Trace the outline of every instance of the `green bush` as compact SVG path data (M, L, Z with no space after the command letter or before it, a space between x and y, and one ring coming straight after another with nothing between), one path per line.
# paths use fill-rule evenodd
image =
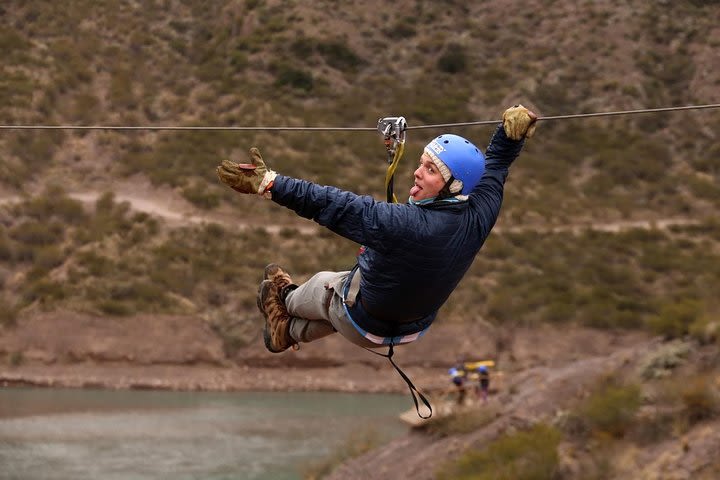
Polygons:
M32 198L23 204L21 208L25 214L39 221L47 221L51 219L56 219L65 224L77 225L87 221L87 216L83 208L82 203L67 196L65 192L59 187L55 187L51 186L41 195Z
M49 223L33 221L26 221L12 228L9 232L9 236L14 240L25 245L36 247L39 246L47 246L57 244L63 240L64 234L64 229L61 224L53 222Z
M175 302L167 295L167 291L160 286L142 279L134 279L130 280L114 280L93 287L88 293L89 299L94 299L96 307L105 314L123 316L143 312L151 313L170 312L174 311Z
M66 258L65 253L59 248L55 246L38 247L34 256L32 269L28 273L28 280L32 281L40 278L46 275L55 268L63 264Z
M676 415L672 410L666 410L661 407L656 409L652 409L635 419L629 431L629 439L635 443L641 445L650 445L665 441L668 438L672 437L676 427L677 422Z
M50 306L53 302L65 299L68 295L68 290L66 286L59 282L46 279L41 279L27 285L23 295L23 300L24 304L28 305L38 300L42 306Z
M294 89L308 92L314 89L314 80L311 73L301 69L284 64L281 64L275 68L276 79L275 84L280 87L288 86Z
M111 73L110 84L108 93L108 97L110 104L110 108L117 109L134 109L138 106L134 91L133 72L129 69L121 68L117 68Z
M95 95L88 93L84 93L74 96L72 108L69 114L72 119L72 123L82 125L92 125L98 117L101 110L99 109L100 101Z
M92 250L80 252L77 255L77 264L85 269L90 276L99 277L109 276L115 269L115 261Z
M681 337L687 334L691 325L702 315L702 305L697 300L682 300L676 303L668 303L662 306L659 314L651 317L647 320L647 324L650 329L656 333L663 336L668 339Z
M196 181L183 188L182 193L183 197L196 206L203 209L208 210L212 209L220 205L222 194L217 187L207 185L204 181Z
M31 78L20 72L14 72L12 73L4 72L0 80L0 108L10 107L11 108L30 108L32 104L33 93L37 87Z
M559 461L557 449L561 439L561 435L559 431L545 424L539 424L529 430L503 436L489 444L477 449L473 449L466 452L455 461L447 463L437 472L440 480L551 480L556 478Z
M691 337L696 339L703 344L711 344L715 343L720 344L720 318L707 314L700 317L689 326L689 333Z
M3 51L5 56L10 55L16 52L21 52L30 47L29 42L22 37L19 33L9 28L4 28L0 33L0 51Z
M501 94L500 92L508 91L511 77L511 73L505 67L498 65L488 65L478 71L477 75L474 79L474 82L481 91L484 98L491 98Z
M344 72L355 72L366 62L361 58L345 43L338 40L322 42L317 42L317 49L328 65Z
M457 44L449 44L445 52L438 58L437 67L441 72L452 74L456 74L464 72L467 67L467 55L464 48Z
M18 312L16 307L7 299L2 295L0 295L0 326L7 327L16 325Z
M315 52L316 41L307 37L301 36L293 41L290 45L290 50L294 57L299 60L307 61Z
M680 385L680 396L683 409L682 413L685 420L690 426L702 421L717 417L720 413L720 399L716 390L713 386L713 378L709 376L701 376L689 379L685 379Z
M383 30L383 31L389 38L399 40L411 38L417 36L417 30L414 23L418 20L411 17L405 17L390 27Z
M48 159L52 159L59 145L63 142L65 135L62 131L57 130L45 132L41 135L30 134L23 132L10 137L9 148L11 153L21 161L21 162L15 174L21 178L26 178L31 175L36 176L43 172L51 163Z
M15 351L10 354L9 358L9 362L10 366L14 367L19 366L23 364L25 360L23 353L23 352L19 351Z
M589 426L590 431L600 433L608 434L614 437L623 437L628 429L641 403L640 388L636 385L622 386L610 384L603 385L588 398L583 403L578 409L579 415Z
M105 300L100 300L97 304L98 309L103 313L108 315L115 316L127 316L136 313L133 309L132 306L122 301L111 299L103 299Z
M236 134L229 132L174 132L160 136L154 145L151 151L138 144L129 144L127 153L121 161L121 173L128 176L139 173L147 175L154 184L167 184L174 187L183 187L189 179L194 179L200 176L211 182L217 182L214 168L218 163L222 153L232 150L240 143L245 143Z
M683 364L691 351L691 347L688 343L677 340L664 345L656 351L650 353L640 362L639 371L642 378L647 379L655 379L669 376L672 370Z
M7 262L12 261L14 257L13 248L13 243L7 235L4 227L0 225L0 262Z

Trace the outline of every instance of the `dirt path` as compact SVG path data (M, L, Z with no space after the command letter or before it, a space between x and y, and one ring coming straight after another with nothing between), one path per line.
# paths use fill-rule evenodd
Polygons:
M133 210L146 213L163 219L173 226L179 226L191 224L216 223L233 229L263 228L270 233L277 233L288 225L284 224L239 222L237 212L230 212L221 209L209 212L198 210L188 202L168 192L154 193L147 188L124 187L114 192L116 202L127 202ZM676 226L698 225L700 220L692 218L662 218L646 220L626 220L606 222L580 223L550 226L532 224L509 227L498 226L494 229L498 233L519 233L530 231L545 233L578 233L590 230L613 233L617 233L633 229L655 229L664 230ZM67 195L87 205L94 203L104 192L86 191L84 192L72 192ZM317 233L320 227L309 221L302 224L293 226L300 234L311 235ZM22 198L15 195L0 196L0 205L20 202Z
M203 211L193 207L190 203L171 194L153 194L142 189L138 191L120 189L113 192L115 201L120 203L127 202L132 210L164 219L169 225L178 227L195 224L216 223L229 228L240 230L256 228L263 228L270 233L276 234L289 225L284 223L275 224L264 222L244 222L238 218L238 213L221 209L213 211ZM84 192L69 192L68 196L86 205L94 204L105 192L95 191L86 191ZM312 223L304 222L300 225L291 225L295 230L304 235L311 235L317 233L319 227ZM23 198L16 195L0 196L0 205L22 202Z
M661 218L663 219L641 220L631 220L604 222L584 223L580 223L556 226L546 226L524 225L506 228L496 228L496 232L518 233L529 231L536 231L546 233L578 233L590 230L604 232L615 233L635 229L643 229L647 230L652 229L666 230L671 227L678 226L696 225L700 223L699 219L679 218Z

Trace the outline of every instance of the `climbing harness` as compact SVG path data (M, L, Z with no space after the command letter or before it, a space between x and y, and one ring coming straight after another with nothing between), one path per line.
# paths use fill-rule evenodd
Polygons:
M404 117L385 117L378 120L377 128L384 138L384 142L387 152L387 160L389 164L386 174L385 183L387 201L391 203L397 203L398 201L393 192L394 174L400 159L404 151L406 137L406 133L408 128L407 123Z
M409 378L397 365L392 359L394 352L394 344L390 343L388 352L387 354L379 353L364 347L368 351L373 354L387 358L406 383L410 391L418 416L422 419L426 420L432 417L433 411L432 407L428 399L417 389ZM418 398L427 408L429 410L429 414L425 416L420 413Z
M345 314L359 334L371 342L378 345L387 345L389 349L387 354L380 353L364 347L370 353L387 358L392 365L407 384L419 417L423 419L428 419L433 415L432 407L428 399L416 388L411 380L393 360L394 346L414 341L423 335L427 329L409 335L389 337L381 337L368 332L358 325L352 317L348 308L354 306L359 289L361 277L357 263L350 272L343 290L342 300ZM399 203L393 192L394 173L403 154L408 126L404 117L386 117L378 119L377 130L382 134L387 153L387 161L389 165L386 173L385 184L387 201L391 203ZM425 417L420 411L418 398L427 407L429 414Z
M404 336L386 337L382 337L371 334L358 325L352 317L348 308L354 305L359 291L360 277L359 265L356 264L350 272L343 288L342 300L345 314L353 326L360 334L371 342L378 345L387 345L389 348L387 354L380 353L372 350L366 347L361 347L372 353L387 358L392 365L407 384L419 417L423 419L428 419L432 416L433 410L429 401L422 392L420 392L410 379L397 364L393 361L394 346L411 342L419 338L427 331L429 327L419 332ZM425 417L420 411L418 398L427 407L429 414Z
M355 305L360 286L361 274L357 263L349 273L344 287L342 296L345 312L352 324L359 334L371 342L378 345L391 345L389 344L399 345L413 342L425 334L429 326L418 332L400 336L386 337L375 335L367 331L357 324L350 314L348 307L351 308Z

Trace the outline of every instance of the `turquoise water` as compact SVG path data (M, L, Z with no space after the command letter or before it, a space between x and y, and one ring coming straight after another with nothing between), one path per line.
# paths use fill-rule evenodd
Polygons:
M404 432L405 428L397 419L398 414L409 407L407 397L399 395L320 393L216 393L0 388L0 479L94 479L207 479L288 480L301 478L300 470L312 462L327 457L354 432L369 433L387 440Z

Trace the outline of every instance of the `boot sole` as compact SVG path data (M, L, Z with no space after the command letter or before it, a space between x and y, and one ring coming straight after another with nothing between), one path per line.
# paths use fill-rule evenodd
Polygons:
M258 293L256 301L258 308L263 315L264 320L263 335L263 339L266 349L272 353L280 353L286 350L285 349L281 350L273 349L271 337L269 330L268 318L263 307L264 300L269 290L273 285L272 281L267 279L262 282L258 288Z

